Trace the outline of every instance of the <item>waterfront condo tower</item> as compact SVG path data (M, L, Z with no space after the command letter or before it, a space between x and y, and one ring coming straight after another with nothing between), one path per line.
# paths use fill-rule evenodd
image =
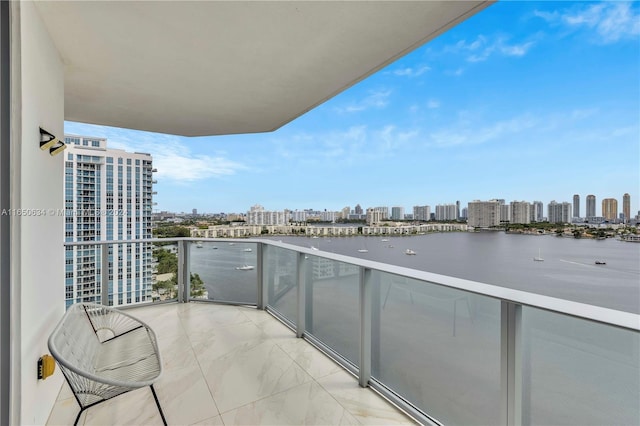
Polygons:
M577 218L581 217L580 214L580 198L579 194L574 194L573 197L573 217L577 217Z
M501 204L498 200L482 201L477 200L468 203L468 226L476 228L487 228L501 225L500 224L500 208Z
M626 193L623 196L623 211L625 224L629 222L631 218L631 209L630 211L631 205L630 198L630 194Z
M119 240L148 239L152 237L152 212L153 178L152 157L148 154L126 152L122 150L107 149L107 140L102 138L65 135L65 143L69 146L65 153L65 242L83 242ZM67 307L76 302L88 302L103 303L101 271L114 271L108 278L108 305L119 306L151 301L153 274L152 244L137 244L65 246L65 301ZM103 248L109 250L108 255L109 268L101 266L101 253Z
M618 203L616 199L612 198L606 198L602 200L602 215L605 219L609 221L616 221L618 218Z
M586 200L586 216L587 218L591 218L596 217L596 199L595 195L587 195Z
M570 223L572 217L571 210L571 204L567 202L558 203L554 200L548 204L548 223Z

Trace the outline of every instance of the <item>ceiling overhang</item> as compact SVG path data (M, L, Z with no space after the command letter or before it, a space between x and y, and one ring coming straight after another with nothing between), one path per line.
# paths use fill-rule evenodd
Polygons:
M279 128L491 4L484 1L189 1L49 1L35 3L62 58L65 68L65 120L190 136L267 132Z

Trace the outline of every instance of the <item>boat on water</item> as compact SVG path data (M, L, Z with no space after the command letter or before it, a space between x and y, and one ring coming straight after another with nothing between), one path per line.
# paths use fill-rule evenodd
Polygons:
M596 260L595 263L597 265L606 265L606 262L604 261Z
M197 249L198 248L202 248L203 247L203 243L202 241L198 241L196 244Z
M252 252L252 249L250 248L246 248L242 250L245 252Z
M381 242L387 242L390 240L388 239L385 238L381 239Z
M538 256L534 257L533 260L536 261L544 261L544 258L541 257L541 252L539 248L539 251Z
M405 252L406 255L416 255L416 252L411 249L406 249Z
M254 266L250 265L245 265L234 268L237 270L253 270L254 268Z
M366 249L358 249L357 251L361 253L366 253L369 251Z
M213 247L211 248L215 250L219 248L217 246L213 246Z

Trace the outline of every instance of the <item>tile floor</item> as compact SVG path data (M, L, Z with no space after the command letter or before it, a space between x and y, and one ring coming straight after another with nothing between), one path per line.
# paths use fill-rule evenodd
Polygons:
M379 425L410 424L415 423L371 390L360 388L355 378L311 345L295 337L294 333L267 313L253 308L200 303L180 304L175 303L139 308L127 311L152 326L157 334L165 371L155 386L168 423L174 425ZM86 410L78 424L91 425L154 425L162 423L151 393L148 387L118 397ZM80 409L65 382L49 419L47 425L71 425Z

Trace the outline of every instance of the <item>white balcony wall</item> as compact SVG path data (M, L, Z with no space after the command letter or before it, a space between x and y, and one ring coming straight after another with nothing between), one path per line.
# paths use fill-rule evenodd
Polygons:
M11 383L11 424L45 424L62 382L60 371L45 381L37 380L37 360L42 355L48 353L47 338L64 311L64 217L55 213L63 208L63 168L65 153L52 157L48 151L39 150L39 126L62 138L64 123L64 81L62 60L32 1L11 2L12 97L11 150L11 206L26 212L44 209L47 213L39 216L13 216L11 226L12 277L11 282L12 374Z

